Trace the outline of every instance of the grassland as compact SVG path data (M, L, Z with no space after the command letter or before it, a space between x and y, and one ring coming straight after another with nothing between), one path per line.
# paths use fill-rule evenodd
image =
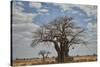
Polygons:
M24 59L20 60L22 59L13 60L12 65L15 66L22 66L31 65L35 65L48 64L57 64L56 59L55 61L55 57L53 58L45 58L45 61L42 60L42 58L38 58L30 59ZM65 62L63 63L69 63L82 62L86 62L97 61L97 56L76 56L74 57L65 57Z

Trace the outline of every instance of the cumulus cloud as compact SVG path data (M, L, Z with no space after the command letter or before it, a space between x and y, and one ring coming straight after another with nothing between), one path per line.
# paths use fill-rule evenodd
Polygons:
M93 5L76 5L72 4L74 5L70 4L54 4L52 5L57 6L62 9L61 11L63 12L68 10L72 10L74 8L72 7L77 7L84 11L88 16L95 15L97 14L97 6ZM76 13L76 12L75 11L75 13Z
M42 3L36 2L29 2L29 6L32 8L36 8L38 13L38 14L42 15L40 14L44 14L49 15L48 11L49 10L41 7L43 6Z
M83 20L86 22L90 22L93 18L87 18Z
M98 24L94 23L89 22L87 25L87 29L90 31L95 32L97 32L97 25Z
M72 14L78 14L80 12L76 11L72 11Z
M31 33L40 27L32 22L34 22L34 18L39 14L27 13L22 11L25 9L21 6L17 6L17 2L13 2L13 9L12 18L13 22L12 23L12 34L13 38L12 36L13 41L12 39L13 43L13 50L14 56L13 56L14 58L17 54L17 56L20 55L21 57L21 53L17 50L22 50L22 52L24 52L24 48L27 50L30 48L27 48L27 44L29 46L31 43L33 34ZM22 46L24 46L23 50L22 47Z
M89 43L88 47L90 45L94 46L95 49L98 49L96 48L97 46L97 26L96 22L92 22L91 24L91 22L87 24L87 29L85 34L83 35L85 35L84 38L87 42L88 40L88 45ZM90 46L90 48L91 48L91 47Z
M21 2L19 2L17 3L17 2L12 2L12 10L13 10L13 13L18 11L23 11L24 10L24 8L22 8L22 6L19 3L21 3L22 4ZM18 6L19 4L20 6ZM24 5L24 4L23 4Z
M71 7L73 7L73 5L69 5L63 4L57 4L57 3L52 5L57 6L62 9L64 10L60 10L63 12L67 10L71 10Z
M17 6L17 2L13 2L13 14L12 12L13 16L13 20L14 22L12 23L32 23L33 20L31 19L33 19L39 14L33 13L35 14L31 13L27 13L23 12L24 8L21 6ZM19 3L19 2L18 1L18 3Z
M32 23L33 20L31 19L34 19L38 14L29 13L19 12L21 11L17 11L13 13L13 20L14 22L12 23Z
M24 6L24 4L20 1L19 1L16 3L20 6Z
M33 2L29 2L29 6L33 8L41 8L42 6L42 4L41 3Z
M98 14L97 13L97 6L89 5L83 5L85 6L81 5L77 5L77 7L79 7L81 9L85 12L87 12L85 13L89 16Z
M47 13L49 11L46 9L39 9L38 12Z
M31 42L33 34L31 33L34 31L38 28L38 26L31 23L27 23L23 24L13 24L13 31L12 29L13 33L12 36L13 34L13 42L14 40L13 45L28 45L31 43ZM26 41L27 43L25 43ZM28 41L29 42L27 42L27 41ZM20 44L18 44L18 43L19 43Z
M23 37L24 40L25 36L27 36L28 35L29 37L33 35L29 35L29 34L35 30L36 30L36 28L40 27L32 22L35 22L33 21L34 19L38 14L28 13L23 12L23 9L25 9L20 6L15 5L17 4L17 2L13 2L13 15L12 13L13 17L12 15L13 19L12 17L13 23L12 21L13 25L12 23L13 31L13 35L16 36L17 34L17 37L13 37L13 38L17 39L15 38L19 39L20 39L20 37ZM18 3L19 3L19 2L18 1ZM19 8L20 8L20 9L19 10ZM16 40L15 39L15 41L16 41ZM15 42L15 44L16 44L16 43ZM19 36L19 38L18 37Z

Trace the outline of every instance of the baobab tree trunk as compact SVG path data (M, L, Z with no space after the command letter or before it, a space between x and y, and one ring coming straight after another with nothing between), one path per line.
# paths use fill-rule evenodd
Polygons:
M58 52L57 50L58 56L58 62L60 63L64 63L65 61L65 56L68 57L69 57L69 49L67 45L66 44L66 48L63 42L62 44L61 42L60 47L60 51ZM67 61L69 61L68 59Z
M58 63L62 62L61 61L61 56L60 52L57 52L57 56L58 55L56 60L57 60Z
M69 49L66 49L65 52L65 56L68 57L69 57Z
M60 56L60 62L63 63L64 61L64 51L61 51Z
M60 49L57 42L55 40L54 43L54 47L57 53L57 57L56 60L59 64L61 61L61 56Z
M57 50L57 56L58 54L57 59L58 64L59 63L63 63L64 61L64 55L65 57L64 51L60 51L58 52Z
M47 42L45 41L53 42L54 43L54 47L56 51L58 56L57 57L56 59L58 63L60 63L62 58L61 57L61 52L60 48L58 44L59 43L53 40L43 40L43 41Z
M61 63L65 62L64 61L64 59L65 53L64 55L65 49L64 44L61 43L60 47L60 51L61 59Z
M66 57L69 57L69 47L70 46L66 45L65 49L65 53L64 51Z
M54 47L56 51L58 56L57 55L57 59L56 59L58 63L63 63L64 62L65 52L65 47L63 43L60 43L61 46L59 48L58 42L57 42L53 40L46 40L44 41L49 41L54 43ZM68 52L69 52L69 51L68 50Z
M57 57L57 62L59 63L63 63L64 61L65 51L64 46L60 46L60 49L58 45L55 45L55 48L58 56Z

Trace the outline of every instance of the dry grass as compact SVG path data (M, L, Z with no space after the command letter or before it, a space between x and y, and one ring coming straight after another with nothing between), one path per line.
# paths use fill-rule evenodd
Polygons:
M15 60L12 62L13 66L21 66L32 65L36 65L49 64L56 64L57 63L55 59L56 58L46 58L44 62L43 62L41 58L40 59L36 59L26 60ZM73 62L71 63L78 62L83 62L96 61L97 60L97 56L77 56L75 57L67 57L65 58L65 62L63 63L70 63Z

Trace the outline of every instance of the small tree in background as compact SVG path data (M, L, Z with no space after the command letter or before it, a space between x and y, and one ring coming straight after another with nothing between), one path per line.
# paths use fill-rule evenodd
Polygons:
M42 56L43 60L44 63L45 59L46 58L47 58L50 53L49 51L44 50L40 50L40 52L38 54Z

